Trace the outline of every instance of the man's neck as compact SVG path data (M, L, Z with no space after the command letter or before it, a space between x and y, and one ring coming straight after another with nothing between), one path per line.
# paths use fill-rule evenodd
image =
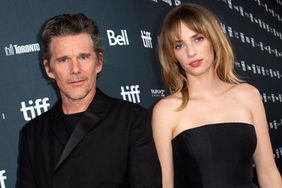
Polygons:
M65 115L66 114L73 114L82 112L86 111L88 107L94 98L96 91L92 93L89 93L85 98L76 100L70 99L65 97L64 99L62 96L62 109Z

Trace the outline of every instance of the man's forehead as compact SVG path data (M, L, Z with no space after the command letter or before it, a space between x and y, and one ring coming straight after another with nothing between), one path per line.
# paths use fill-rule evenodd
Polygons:
M94 46L92 39L89 34L81 34L77 35L71 35L57 36L52 38L50 44L50 51L53 52L62 51L60 52L71 50L86 50L93 49L93 44Z

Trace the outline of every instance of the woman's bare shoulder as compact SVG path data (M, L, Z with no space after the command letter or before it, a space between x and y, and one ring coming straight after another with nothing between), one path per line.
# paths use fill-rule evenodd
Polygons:
M262 98L258 89L254 86L248 83L243 83L235 86L233 90L233 93L237 99L248 105L256 105L256 104L261 102Z
M234 93L240 96L245 97L255 97L260 96L260 93L258 89L254 86L248 83L243 83L236 85L234 88Z
M167 111L172 111L176 109L181 105L182 99L181 94L177 93L174 93L174 94L167 96L163 98L156 103L154 107L154 112L155 110L160 111L158 110L164 111L162 110L166 111L169 110Z
M173 94L171 95L163 98L156 103L153 109L152 120L152 125L155 131L157 130L160 132L165 132L169 134L171 137L171 133L177 123L177 109L181 104L182 100L180 96L178 95Z

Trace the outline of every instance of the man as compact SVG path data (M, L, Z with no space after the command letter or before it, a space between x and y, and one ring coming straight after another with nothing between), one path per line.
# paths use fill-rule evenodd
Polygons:
M142 187L161 187L160 168L151 133L151 128L146 111L140 106L124 101L108 97L96 88L96 79L103 67L103 53L98 28L95 22L82 14L63 14L51 18L47 23L42 34L43 44L43 64L48 77L55 80L59 90L61 100L47 112L30 121L22 130L17 185L21 188L90 188Z

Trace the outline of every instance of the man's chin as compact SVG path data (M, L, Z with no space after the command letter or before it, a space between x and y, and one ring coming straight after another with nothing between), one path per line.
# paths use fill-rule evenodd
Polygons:
M76 102L74 101L79 101L84 99L87 98L88 94L89 96L89 91L88 93L76 94L77 95L71 94L73 95L67 95L67 98L70 100Z

